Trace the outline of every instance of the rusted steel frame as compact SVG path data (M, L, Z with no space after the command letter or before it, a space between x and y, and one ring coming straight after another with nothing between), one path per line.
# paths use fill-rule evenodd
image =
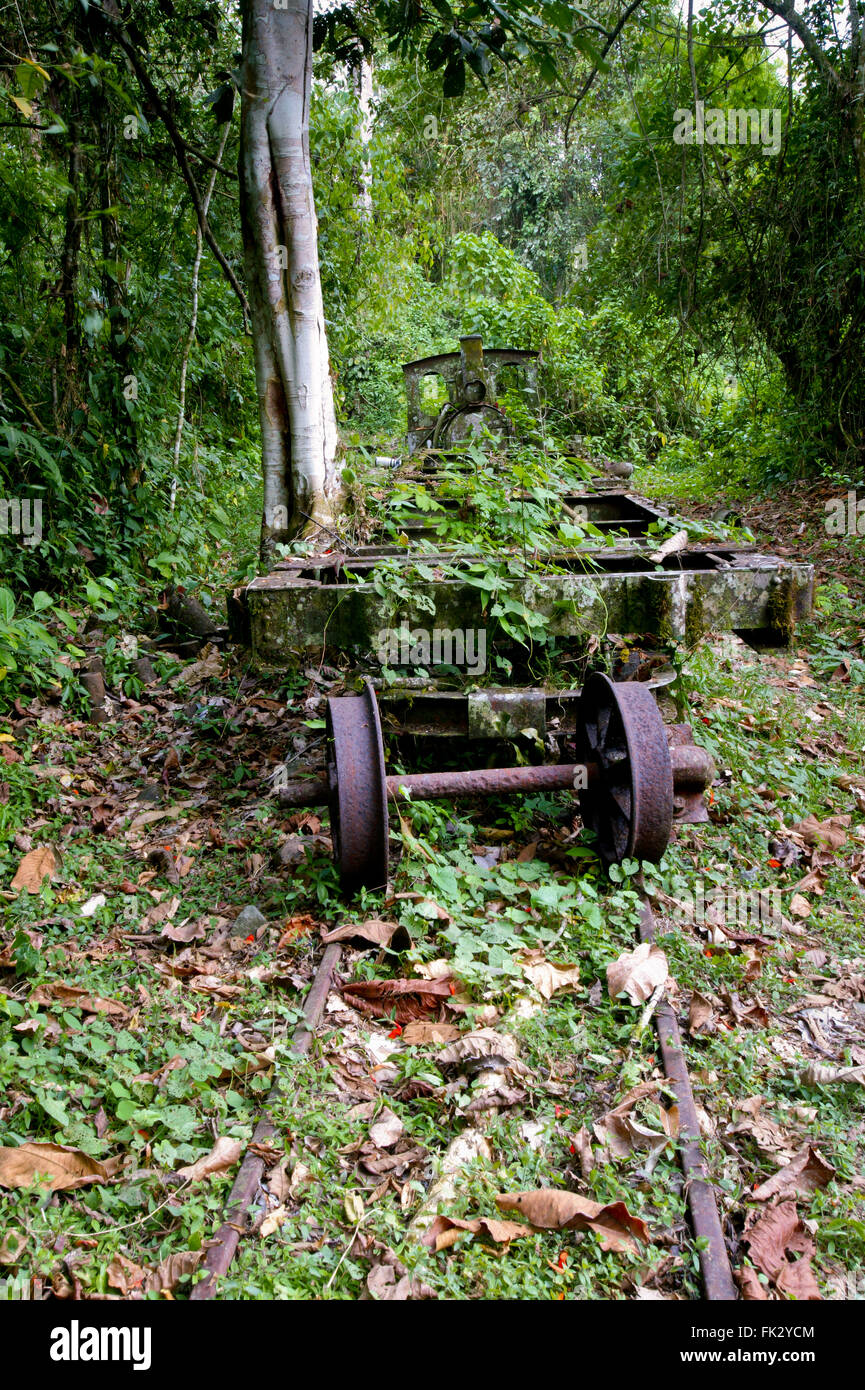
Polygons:
M206 1275L192 1290L191 1301L204 1301L216 1297L216 1280L226 1273L246 1226L247 1213L258 1192L266 1167L264 1159L253 1150L253 1146L265 1145L278 1133L270 1118L270 1108L280 1096L279 1084L275 1083L268 1095L225 1208L225 1219L208 1251L204 1264ZM330 944L326 949L304 1005L304 1019L295 1032L290 1050L293 1055L302 1056L308 1051L315 1028L322 1014L342 948L337 944Z
M738 1299L714 1193L700 1147L700 1128L676 1015L665 996L656 1010L655 1019L665 1073L675 1092L679 1114L679 1151L686 1182L686 1192L695 1238L706 1241L705 1248L698 1251L705 1297L709 1301L729 1301ZM649 903L643 904L639 929L640 941L651 943L655 941L655 923Z
M385 780L389 797L395 800L404 799L403 792L418 800L542 791L571 790L579 786L578 773L585 772L585 782L590 783L598 776L597 763L567 764L399 775L388 775ZM715 775L710 755L699 746L673 746L670 750L674 788L678 796L704 791ZM329 786L327 778L311 778L280 789L279 800L284 804L299 806L320 806L328 804Z

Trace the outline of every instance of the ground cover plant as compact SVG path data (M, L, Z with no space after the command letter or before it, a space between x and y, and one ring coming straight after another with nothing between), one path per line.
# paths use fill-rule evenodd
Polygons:
M236 656L174 669L165 685L123 697L123 718L95 731L51 701L20 702L4 721L2 1033L4 1164L23 1161L29 1144L62 1145L63 1178L53 1194L33 1183L4 1191L4 1269L48 1282L59 1296L188 1294L256 1115L277 1073L281 1089L266 1195L223 1287L228 1297L696 1298L700 1283L675 1148L675 1108L642 1005L608 995L607 968L633 948L638 909L634 863L605 877L562 795L511 799L473 809L421 803L404 807L394 827L399 859L388 898L368 895L348 908L339 897L324 813L281 810L274 793L287 747L308 754L322 737L323 698L338 674L326 667L265 683ZM789 1296L750 1260L742 1229L779 1181L810 1236L808 1272L825 1298L851 1298L863 1273L861 1090L865 791L860 755L864 718L857 543L831 549L818 537L818 611L788 653L757 654L734 638L709 639L685 660L681 680L689 718L719 767L708 827L681 827L662 865L646 876L705 1131L704 1142L737 1268L771 1296ZM313 1050L300 1062L287 1052L324 933L372 922L390 925L373 943L349 941ZM725 891L776 891L781 913L727 934L687 908L720 884ZM535 1228L499 1198L545 1188L615 1213L577 1229ZM815 503L789 498L791 540ZM375 987L393 979L414 980L416 993L392 998Z
M664 1078L652 1016L664 996L678 1015L726 1241L743 1298L763 1302L860 1299L865 1291L862 1088L865 1083L865 519L863 433L864 2L732 0L699 9L650 0L577 7L550 0L352 4L50 1L0 12L0 1056L0 1285L52 1299L188 1299L261 1112L273 1118L264 1182L219 1295L232 1299L698 1300L699 1254L688 1219L675 1096ZM402 805L392 817L388 892L341 897L327 812L279 800L287 777L324 766L326 701L372 668L387 689L407 676L370 651L353 667L339 648L292 649L278 670L255 667L243 638L245 585L277 564L318 556L334 567L346 598L366 578L395 629L407 608L435 617L425 584L459 580L473 590L492 637L485 671L412 669L459 692L510 682L573 689L595 668L627 678L665 670L664 718L688 722L717 765L706 826L679 826L659 867L627 861L606 874L567 794ZM686 643L612 631L603 612L586 640L564 640L534 598L544 578L597 570L633 538L561 505L601 481L669 506L640 542L670 560L680 543L743 545L815 566L814 610L771 652L711 630ZM403 366L469 336L538 355L538 390L502 390L510 438L480 430L441 457L435 488L407 448ZM311 980L334 933L343 953L309 1053L291 1051ZM439 769L448 750L388 734L389 767ZM497 756L521 766L558 753L528 726ZM729 115L711 141L679 138L697 110ZM655 950L633 957L644 900L658 923ZM373 541L389 552L362 575L357 552Z

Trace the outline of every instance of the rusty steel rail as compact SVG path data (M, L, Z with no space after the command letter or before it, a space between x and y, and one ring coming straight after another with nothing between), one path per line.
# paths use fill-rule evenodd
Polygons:
M191 1301L205 1301L216 1297L216 1280L226 1273L246 1228L248 1208L253 1204L266 1168L265 1159L256 1151L257 1147L267 1144L278 1133L270 1118L270 1107L281 1093L276 1082L269 1093L226 1205L225 1219L208 1251L204 1261L205 1277L195 1285L190 1295ZM293 1035L291 1055L304 1056L309 1049L315 1027L321 1016L342 950L338 944L330 944L326 949L304 1005L304 1020Z
M655 1014L656 1026L665 1073L675 1092L679 1113L679 1150L685 1179L686 1193L695 1239L705 1241L705 1248L697 1250L706 1301L733 1301L738 1297L722 1229L715 1195L700 1147L700 1128L676 1015L667 997L662 997ZM640 942L655 942L655 922L649 903L644 901L639 928Z
M655 1012L656 1025L665 1073L676 1095L680 1121L679 1150L686 1183L686 1194L695 1238L706 1242L698 1252L706 1301L734 1301L738 1297L725 1244L715 1196L700 1148L699 1124L676 1015L668 1000L664 997ZM207 1301L217 1296L217 1280L225 1275L247 1226L249 1208L253 1205L266 1169L266 1160L257 1150L271 1141L278 1131L270 1118L270 1107L280 1094L279 1084L273 1084L226 1204L225 1219L204 1259L205 1277L192 1288L191 1301ZM327 947L304 1005L304 1018L295 1033L290 1053L300 1057L308 1052L314 1030L322 1013L343 948L335 943ZM639 929L641 943L655 941L655 922L649 903L644 901Z

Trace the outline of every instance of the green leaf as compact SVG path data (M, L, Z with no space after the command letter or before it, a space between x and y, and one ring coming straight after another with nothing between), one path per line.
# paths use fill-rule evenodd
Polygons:
M77 632L78 624L77 620L65 610L55 607L54 612L54 616L59 619L64 626L73 634Z

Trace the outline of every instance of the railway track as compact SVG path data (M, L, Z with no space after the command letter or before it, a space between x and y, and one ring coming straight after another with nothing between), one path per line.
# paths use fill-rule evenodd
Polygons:
M738 1297L723 1234L716 1197L701 1149L699 1123L676 1014L665 994L653 1014L665 1075L675 1095L679 1113L678 1151L684 1179L693 1237L698 1256L705 1301L711 1302L732 1301ZM225 1276L242 1239L250 1232L249 1212L262 1201L262 1184L268 1164L263 1150L279 1137L270 1110L281 1092L277 1080L262 1110L225 1207L224 1219L203 1263L204 1277L193 1287L191 1301L209 1301L219 1296L219 1280ZM326 946L305 1002L304 1017L293 1038L290 1052L295 1056L307 1055L343 953L340 944ZM639 941L651 943L655 937L655 922L648 902L645 898L639 927Z

